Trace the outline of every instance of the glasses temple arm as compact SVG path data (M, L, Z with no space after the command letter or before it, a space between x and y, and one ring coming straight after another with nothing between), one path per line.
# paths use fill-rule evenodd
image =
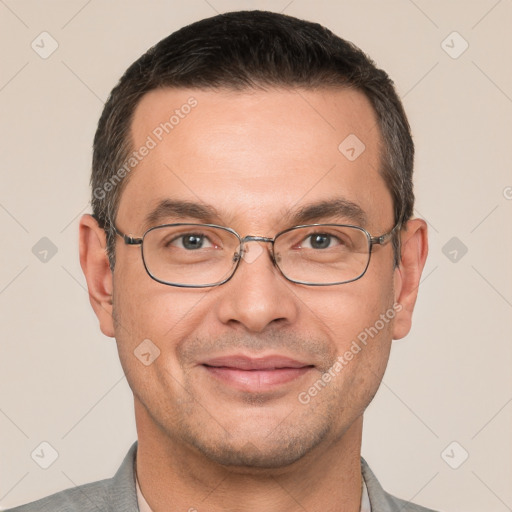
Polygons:
M113 226L114 232L123 239L126 245L141 245L143 240L143 238L137 238L130 235L127 235L123 233L114 225Z
M377 237L370 237L370 241L372 245L373 244L383 245L389 241L395 234L395 232L400 230L401 228L401 222L398 222L392 229L392 230L387 233L384 234Z

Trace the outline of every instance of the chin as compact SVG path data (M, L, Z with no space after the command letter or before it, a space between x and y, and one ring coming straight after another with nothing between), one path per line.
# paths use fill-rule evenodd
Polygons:
M248 435L240 435L239 439L230 438L217 439L191 436L189 431L186 441L190 444L203 456L211 461L228 468L236 468L238 472L251 472L257 470L285 468L297 462L318 446L328 433L328 427L316 432L308 431L290 432L290 426L287 431L279 430L264 437L256 433L252 436Z

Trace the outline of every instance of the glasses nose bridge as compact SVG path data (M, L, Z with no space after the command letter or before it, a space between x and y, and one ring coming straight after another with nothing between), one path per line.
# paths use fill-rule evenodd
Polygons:
M261 236L255 236L249 235L240 239L240 244L243 246L245 243L253 241L257 242L261 242L274 244L274 238L265 237Z
M270 243L271 245L269 253L271 259L274 266L276 263L274 252L274 246L275 238L249 235L239 239L240 243L240 256L245 253L245 244L249 242L255 242Z

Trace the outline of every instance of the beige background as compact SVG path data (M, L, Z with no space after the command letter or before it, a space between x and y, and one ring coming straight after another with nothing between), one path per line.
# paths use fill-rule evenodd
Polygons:
M446 511L512 511L512 374L511 370L512 267L512 125L512 0L478 0L314 1L310 0L242 1L214 0L166 1L74 0L70 1L0 0L1 77L0 82L1 130L2 145L0 203L2 262L0 269L0 309L2 313L0 425L1 436L0 505L7 508L65 488L112 475L135 436L131 396L117 358L114 342L102 336L88 301L77 253L77 225L80 214L89 210L89 177L92 139L103 102L124 69L147 48L180 26L222 11L262 7L319 22L363 48L395 79L412 124L417 146L416 175L417 213L430 224L431 252L422 282L413 331L406 339L394 343L390 364L378 395L367 412L363 453L388 492ZM30 455L46 440L60 455L48 469L42 469ZM31 250L42 237L48 237L58 250L43 263ZM50 40L37 37L45 30L59 43L56 51L45 60L31 48L32 41L51 49ZM457 470L450 467L461 463L464 449L470 456ZM470 47L457 58L450 57L463 49L466 40ZM444 245L455 236L458 246ZM462 256L461 243L469 250Z

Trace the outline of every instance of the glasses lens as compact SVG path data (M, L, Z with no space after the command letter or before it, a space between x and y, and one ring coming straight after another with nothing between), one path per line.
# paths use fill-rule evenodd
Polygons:
M370 241L366 232L362 228L334 225L318 225L291 229L281 234L275 241L274 250L276 261L283 274L290 280L310 284L339 284L357 279L364 273L369 263Z
M143 255L144 263L149 274L156 280L170 284L188 286L206 286L218 284L229 278L236 266L235 254L239 248L239 240L233 233L220 227L212 227L195 224L182 224L170 226L159 226L148 231L144 237L143 248Z

